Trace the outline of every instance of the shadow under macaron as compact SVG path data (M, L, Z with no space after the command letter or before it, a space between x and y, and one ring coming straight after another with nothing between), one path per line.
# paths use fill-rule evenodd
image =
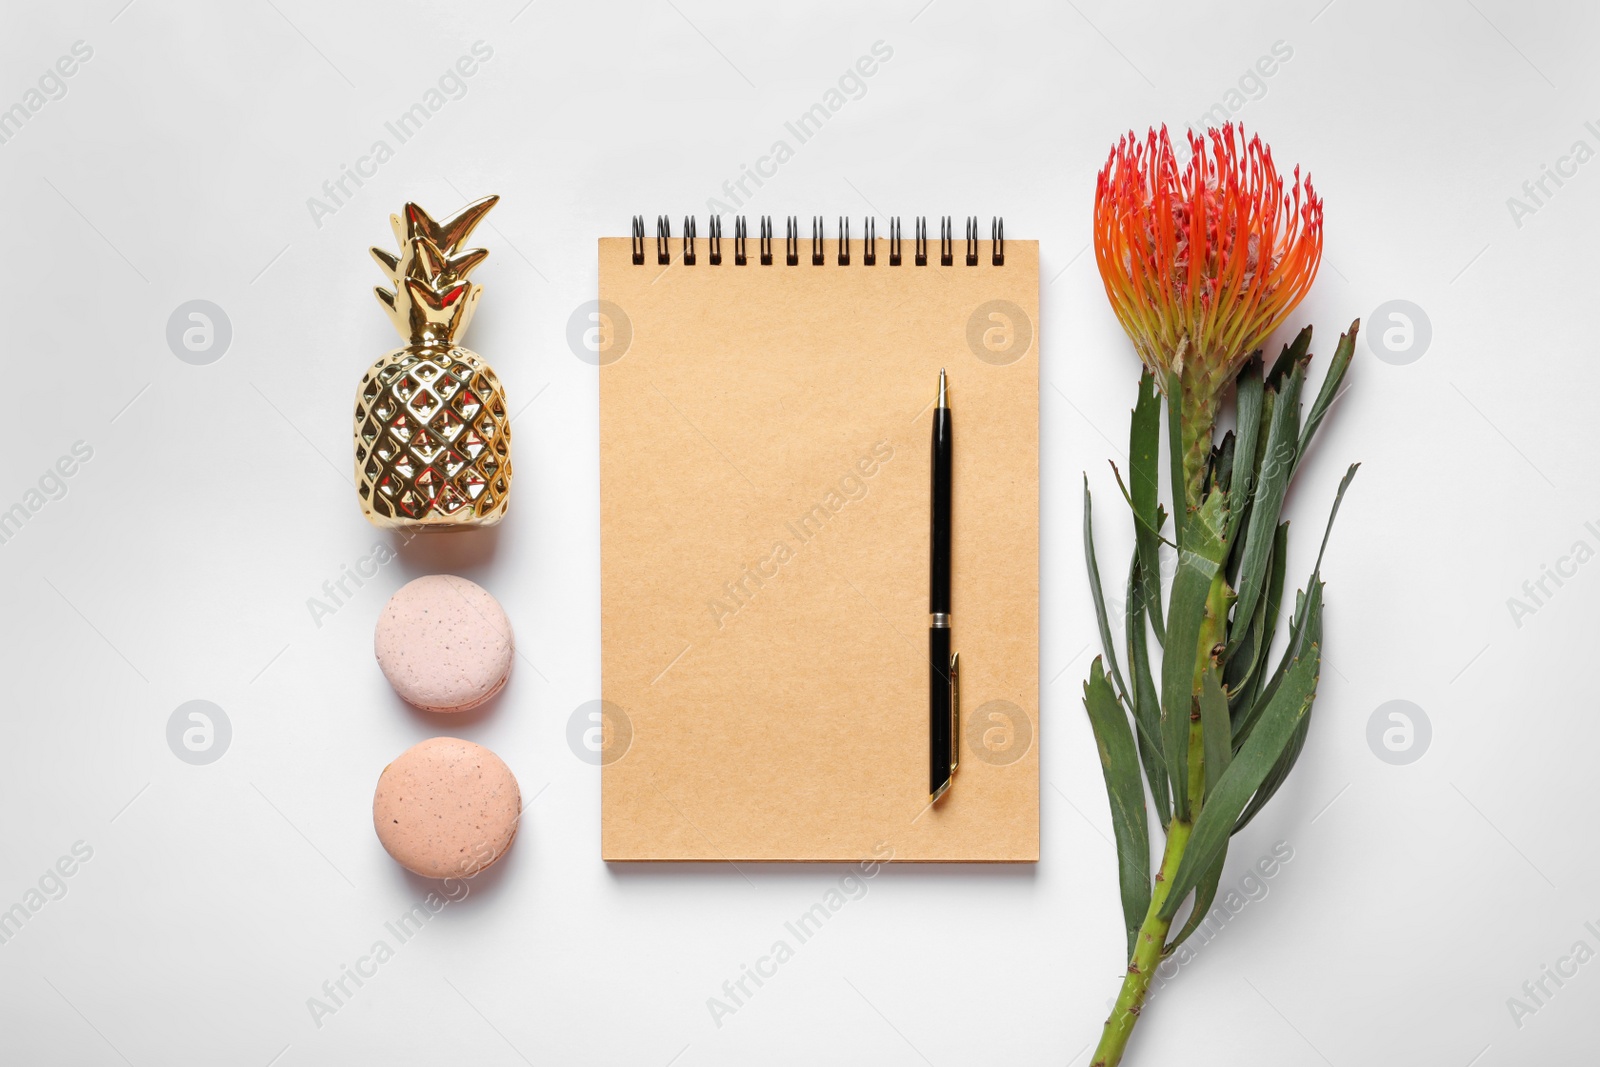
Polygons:
M480 703L471 708L459 711L426 709L411 703L389 688L389 698L393 707L402 709L411 721L428 731L428 736L452 733L477 727L496 714L506 700L515 666L514 662L497 689Z
M434 914L438 917L448 916L452 907L495 898L510 875L520 850L530 846L527 842L518 843L523 836L519 825L518 832L504 852L490 864L469 877L449 876L442 878L431 878L413 872L396 862L392 864L395 879L406 886L408 893L423 902L429 893L437 894L438 899L447 903Z

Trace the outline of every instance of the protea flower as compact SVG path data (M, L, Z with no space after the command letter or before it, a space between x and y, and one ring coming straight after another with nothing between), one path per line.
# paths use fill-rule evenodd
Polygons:
M1099 269L1115 313L1163 392L1181 387L1185 421L1197 432L1194 441L1185 440L1185 479L1192 490L1210 440L1218 394L1305 296L1321 264L1323 207L1308 177L1302 180L1298 166L1287 189L1266 145L1229 123L1204 134L1188 133L1190 159L1180 167L1165 126L1140 140L1130 131L1113 149L1098 179L1094 213L1094 243Z
M1166 132L1122 138L1099 176L1095 205L1095 251L1111 304L1146 365L1132 417L1126 496L1136 522L1120 656L1107 614L1093 542L1091 502L1085 483L1084 522L1088 571L1104 652L1092 665L1083 695L1104 772L1116 841L1128 964L1091 1067L1116 1067L1143 1008L1154 972L1210 917L1232 835L1257 815L1290 773L1306 741L1323 653L1321 557L1298 597L1287 596L1288 523L1282 519L1285 494L1350 365L1358 324L1342 337L1313 403L1302 411L1312 336L1308 326L1266 371L1256 352L1306 294L1321 259L1322 203L1297 169L1287 189L1265 145L1227 126L1189 137L1190 160L1180 167ZM1165 602L1159 553L1169 515L1179 559ZM1171 512L1159 502L1161 456L1171 457ZM1150 807L1167 838L1157 865L1150 855ZM1233 397L1233 428L1213 442L1219 408ZM1161 392L1166 394L1169 448L1160 448ZM1284 615L1290 620L1281 652L1272 646ZM1339 486L1335 513L1355 467Z

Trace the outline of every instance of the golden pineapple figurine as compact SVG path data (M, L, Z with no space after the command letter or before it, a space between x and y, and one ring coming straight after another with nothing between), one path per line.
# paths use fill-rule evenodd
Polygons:
M354 420L356 481L364 516L377 526L440 529L489 526L498 523L506 512L512 480L510 454L511 428L504 391L493 369L478 354L458 344L471 319L482 288L465 278L488 254L485 249L461 249L475 226L499 199L491 195L473 203L439 223L412 202L390 220L401 250L398 256L375 247L370 252L389 276L392 287L375 290L406 345L380 358L361 379Z

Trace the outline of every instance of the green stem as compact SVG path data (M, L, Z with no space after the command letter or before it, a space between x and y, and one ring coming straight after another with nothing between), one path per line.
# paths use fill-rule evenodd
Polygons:
M1206 671L1210 668L1219 666L1215 651L1225 646L1229 590L1224 571L1220 567L1210 584L1198 638L1191 692L1188 761L1189 773L1188 794L1192 816L1197 818L1206 793L1203 737L1199 699Z
M1126 1046L1146 1000L1151 980L1163 957L1171 920L1160 919L1160 912L1167 896L1168 887L1181 861L1192 828L1190 824L1174 819L1169 826L1163 861L1155 882L1150 906L1138 932L1135 950L1113 1009L1104 1026L1102 1037L1090 1067L1114 1067L1121 1062Z
M1147 998L1150 981L1164 956L1171 921L1159 918L1167 898L1169 886L1179 867L1194 824L1175 819L1169 824L1161 868L1156 876L1149 908L1138 932L1135 948L1112 1012L1106 1022L1091 1067L1117 1067ZM1188 771L1188 793L1191 819L1198 818L1205 796L1204 744L1198 708L1199 691L1206 667L1212 662L1212 649L1222 642L1225 631L1227 584L1221 571L1212 579L1198 641L1196 667L1191 696L1191 716L1187 755Z
M1182 384L1181 408L1179 433L1182 455L1184 504L1187 511L1197 510L1202 502L1205 476L1214 442L1214 428L1217 415L1217 400L1208 383L1197 383L1186 380Z

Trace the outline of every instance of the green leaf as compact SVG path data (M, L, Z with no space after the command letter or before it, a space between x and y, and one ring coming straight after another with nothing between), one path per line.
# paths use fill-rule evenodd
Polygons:
M1229 430L1224 435L1220 443L1214 449L1209 463L1207 491L1213 487L1230 492L1235 444L1235 431Z
M1161 415L1160 393L1152 373L1147 370L1141 374L1136 404L1132 413L1130 433L1129 474L1131 485L1130 503L1138 524L1135 531L1138 556L1145 581L1147 615L1161 641L1165 631L1161 605L1161 584L1158 558L1161 522L1158 458Z
M1165 389L1170 487L1173 503L1175 546L1181 551L1188 521L1183 460L1181 405L1181 384L1177 373L1168 373Z
M1233 470L1230 482L1230 494L1235 501L1247 502L1253 497L1255 477L1260 457L1260 429L1263 411L1263 389L1261 359L1258 351L1246 364L1237 377L1236 396L1236 440L1233 456ZM1242 505L1232 513L1227 539L1231 543L1247 511Z
M1279 524L1275 532L1267 594L1265 604L1265 620L1264 631L1266 641L1259 658L1264 662L1274 634L1280 612L1285 581L1288 551L1287 543L1290 523L1286 521Z
M1257 654L1258 665L1249 684L1250 696L1249 704L1253 704L1267 681L1267 664L1284 598L1290 522L1286 521L1279 524L1275 536L1271 573L1264 605L1263 645Z
M1309 325L1299 333L1291 344L1285 345L1279 357L1268 374L1265 383L1268 388L1278 388L1296 364L1304 360L1309 349L1313 331Z
M1237 588L1239 572L1246 545L1246 538L1238 536L1238 531L1245 529L1252 511L1267 454L1268 434L1263 428L1270 428L1276 408L1277 394L1273 389L1263 392L1261 414L1250 482L1251 492L1249 497L1236 497L1232 527L1234 534L1230 539L1230 556L1228 564L1228 579L1231 586Z
M1315 620L1319 626L1324 584L1320 579L1320 568L1333 524L1345 494L1359 468L1358 463L1348 469L1339 486L1329 517L1309 585L1310 595L1299 594L1295 613L1291 620L1289 642L1279 666L1259 697L1252 699L1247 712L1234 719L1235 749L1241 745L1275 691L1282 683L1294 659L1300 656L1305 646L1310 643L1320 643L1320 637L1313 634L1308 625L1308 620Z
M1274 796L1292 769L1304 745L1311 719L1311 713L1309 708L1307 714L1291 737L1287 747L1244 811L1236 822L1229 834L1236 834L1243 830Z
M1129 652L1129 670L1132 683L1133 715L1136 726L1140 757L1163 831L1168 827L1171 815L1171 802L1167 772L1162 752L1159 699L1149 664L1148 639L1144 610L1145 599L1142 569L1139 557L1136 553L1130 564L1128 602L1130 609L1126 614L1126 646Z
M1084 480L1083 534L1090 589L1105 657L1116 685L1116 690L1122 700L1131 706L1127 689L1118 666L1104 599L1094 547L1092 520L1092 502L1086 476Z
M1246 804L1266 779L1309 710L1314 699L1320 660L1317 645L1309 645L1304 656L1297 660L1285 682L1230 765L1197 818L1187 846L1160 912L1160 918L1170 921L1183 900L1222 855L1234 825Z
M1232 833L1239 833L1271 799L1291 771L1303 748L1310 723L1312 709L1308 707L1306 715L1267 777L1235 824ZM1305 646L1315 645L1320 649L1322 640L1321 613L1323 583L1314 580L1316 593L1310 600L1310 613L1305 624Z
M1114 461L1108 461L1120 491L1135 520L1136 526L1136 533L1147 532L1155 537L1158 542L1177 548L1174 544L1161 535L1160 530L1165 520L1165 509L1158 504L1155 510L1155 521L1149 524L1134 508L1134 502L1118 468Z
M1201 879L1196 889L1193 908L1184 925L1177 935L1164 949L1164 953L1172 953L1201 925L1215 899L1223 869L1226 853L1226 845L1211 866Z
M1223 552L1221 533L1225 495L1217 492L1206 500L1199 510L1189 515L1168 611L1168 637L1163 654L1161 700L1162 744L1171 783L1177 818L1188 820L1188 786L1187 747L1199 637L1211 584L1220 569Z
M1266 449L1249 517L1240 570L1235 618L1249 620L1265 585L1267 560L1290 476L1293 472L1299 428L1299 397L1307 363L1303 361L1296 364L1275 404Z
M1243 715L1235 716L1233 724L1235 752L1240 750L1286 680L1295 663L1301 656L1307 645L1307 619L1320 616L1323 582L1313 582L1310 595L1298 592L1296 610L1292 618L1288 644L1278 667L1265 685L1261 694Z
M1354 477L1359 469L1360 463L1350 465L1337 490L1335 499L1325 529L1313 573L1313 578L1319 575L1322 561L1335 519L1345 494Z
M1351 324L1349 331L1341 336L1319 392L1311 407L1298 440L1296 467L1306 453L1310 443L1326 413L1339 396L1338 391L1352 360L1360 322L1359 318Z
M1242 830L1272 798L1292 770L1303 748L1311 720L1312 708L1308 706L1306 714L1267 777L1235 824L1231 832L1235 834ZM1314 598L1315 610L1308 620L1306 625L1307 643L1321 647L1321 583L1317 582L1317 594Z
M1321 629L1311 629L1322 625L1322 558L1328 547L1328 539L1333 533L1333 519L1339 517L1339 506L1362 464L1351 464L1339 482L1339 491L1333 497L1333 507L1328 514L1328 523L1322 531L1322 546L1317 551L1317 563L1310 574L1310 598L1303 592L1294 597L1294 615L1290 620L1290 642L1283 652L1283 658L1261 694L1251 697L1247 712L1234 718L1234 747L1241 745L1274 692L1281 685L1290 665L1309 643L1322 643ZM1282 590L1283 574L1275 574L1274 581ZM1276 613L1271 624L1277 624Z
M1255 614L1241 630L1237 619L1233 625L1237 635L1227 652L1224 684L1230 696L1230 708L1236 703L1236 695L1244 691L1253 676L1260 657L1259 653L1267 635L1265 631L1265 601L1259 603Z
M1312 587L1312 594L1305 608L1306 615L1301 625L1300 645L1321 645L1322 639L1321 620L1324 583L1320 579L1320 567L1332 527L1344 495L1360 465L1351 465L1341 482L1331 511L1310 583ZM1311 714L1309 707L1306 716L1262 785L1236 823L1233 832L1241 831L1271 799L1292 770L1303 748L1309 727Z
M1232 756L1232 739L1227 698L1221 686L1216 665L1212 664L1205 669L1199 699L1205 778L1205 796L1209 797L1229 764Z
M1133 954L1139 929L1149 907L1151 892L1150 849L1144 791L1134 747L1134 739L1125 714L1109 684L1098 656L1084 687L1084 703L1091 721L1106 783L1118 856L1119 878L1130 959Z
M1244 638L1235 652L1231 653L1224 679L1229 696L1230 709L1248 708L1253 705L1267 674L1265 667L1275 631L1286 571L1288 522L1283 522L1277 527L1271 552L1267 593L1261 600Z

